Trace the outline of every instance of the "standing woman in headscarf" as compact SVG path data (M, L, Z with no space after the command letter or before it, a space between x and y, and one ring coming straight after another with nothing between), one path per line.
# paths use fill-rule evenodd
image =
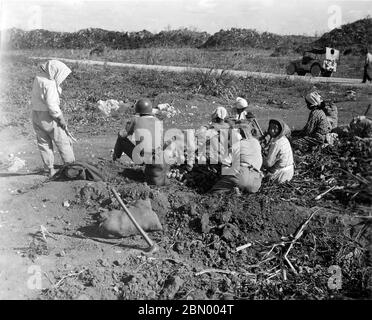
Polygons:
M362 83L366 83L367 79L370 83L372 80L372 55L369 51L367 46L364 51L365 51L366 56L365 59L364 70L363 79Z
M49 177L55 174L54 164L53 143L55 143L63 161L65 164L74 162L75 158L70 139L65 131L67 125L60 108L60 95L62 91L61 86L62 83L72 71L63 63L56 60L50 60L40 66L39 72L35 78L33 85L31 102L32 106L32 122L37 138L37 142L45 168L49 171Z

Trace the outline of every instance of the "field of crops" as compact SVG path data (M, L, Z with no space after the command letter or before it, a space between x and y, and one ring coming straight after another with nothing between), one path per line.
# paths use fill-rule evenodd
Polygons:
M5 276L0 285L0 297L14 297L52 299L333 299L367 299L371 291L368 224L361 217L366 216L371 207L365 197L370 191L361 178L356 180L351 175L370 179L367 166L371 156L371 143L345 137L335 148L318 149L307 155L296 155L296 173L292 182L281 186L265 183L258 194L244 194L210 195L200 186L211 182L213 174L204 168L197 175L202 178L198 183L188 184L173 178L168 186L160 187L149 186L143 180L141 167L134 165L125 157L114 163L110 155L118 131L133 114L132 110L105 116L97 108L97 100L115 99L131 103L141 97L149 97L155 104L170 103L178 112L172 117L163 119L166 128L197 128L210 121L210 113L218 105L229 107L237 96L246 97L263 130L271 117L281 117L295 130L305 125L308 114L303 97L314 86L304 82L294 83L286 80L239 78L208 73L174 73L71 64L72 73L63 85L62 106L71 130L79 140L73 147L79 160L88 161L100 168L107 178L107 182L67 181L48 181L36 171L42 167L29 119L31 86L38 64L27 55L47 55L48 51L36 51L2 57L0 101L1 114L0 133L0 159L4 164L9 153L13 153L25 160L27 165L24 171L11 175L1 174L1 199L4 205L0 214L2 253L0 260ZM159 245L160 251L152 256L140 254L145 245L139 236L121 239L104 239L97 232L99 214L120 207L108 190L114 185L128 205L141 198L148 198L164 229L149 235ZM371 98L370 87L346 87L333 84L320 84L315 87L325 97L338 105L340 125L348 124L354 115L364 113ZM158 64L195 63L193 55L202 52L206 63L230 63L237 52L199 51L195 49L158 49ZM44 273L42 290L29 290L26 285L28 274L24 271L31 265L39 265ZM141 63L152 51L141 49L116 52L118 59ZM253 59L263 69L266 61L276 61L267 53L257 52ZM88 51L65 50L54 53L59 56L82 58ZM313 199L334 184L342 185L345 189L329 193L318 201ZM342 270L342 285L332 281L333 270ZM43 226L53 235L44 242L39 227ZM298 231L307 220L307 227L303 234ZM241 53L245 63L250 60ZM244 250L237 248L250 243ZM189 54L189 62L182 59Z

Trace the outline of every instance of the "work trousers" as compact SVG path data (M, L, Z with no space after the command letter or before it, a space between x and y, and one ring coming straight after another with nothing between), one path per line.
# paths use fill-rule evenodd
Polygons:
M260 189L262 180L262 174L248 167L241 167L238 174L234 175L226 175L222 176L220 180L215 184L211 190L211 192L226 192L231 190L235 187L238 187L240 190L251 193L256 193Z
M59 152L61 157L64 164L73 163L75 159L71 141L65 132L49 114L49 112L45 111L32 111L32 121L34 130L36 134L37 142L38 147L44 164L45 169L49 169L49 170L54 168L54 156L53 141L56 146Z

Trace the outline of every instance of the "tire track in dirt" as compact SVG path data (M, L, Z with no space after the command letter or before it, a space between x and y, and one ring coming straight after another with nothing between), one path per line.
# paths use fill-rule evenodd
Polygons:
M258 72L235 70L213 69L213 71L220 75L223 72L227 72L235 76L277 79L282 79L294 81L303 81L313 83L332 83L340 85L353 86L365 86L369 84L362 84L361 79L339 78L315 77L308 77L292 75L279 74ZM28 57L31 59L41 60L56 59L67 62L91 65L98 65L114 67L118 67L142 69L173 72L206 72L211 70L211 68L205 68L187 67L175 66L155 65L137 64L90 60L82 60L53 57Z

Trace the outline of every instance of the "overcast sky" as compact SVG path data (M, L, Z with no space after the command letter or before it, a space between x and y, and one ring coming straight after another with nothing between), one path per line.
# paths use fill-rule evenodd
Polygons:
M0 29L15 27L26 30L43 28L54 31L67 31L71 32L90 27L119 31L137 31L146 29L152 32L157 32L169 28L190 27L211 33L224 29L235 27L242 28L249 28L281 34L301 34L314 35L316 32L320 34L326 32L342 23L348 23L372 14L372 0L225 0L118 0L114 1L70 0L52 1L14 0L0 0Z

